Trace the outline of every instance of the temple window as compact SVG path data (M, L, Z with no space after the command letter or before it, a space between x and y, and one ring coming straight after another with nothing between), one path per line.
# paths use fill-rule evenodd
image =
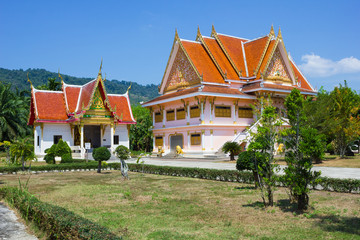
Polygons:
M238 117L241 118L253 118L253 113L252 108L240 107L238 109Z
M158 148L158 146L163 146L163 137L161 136L156 136L155 139L155 144Z
M215 117L231 117L231 107L229 106L215 106Z
M161 112L156 112L155 115L155 122L157 123L158 122L162 122L163 119L162 116Z
M171 121L175 120L175 111L173 110L170 110L166 111L166 119L167 121Z
M176 119L178 120L185 119L185 109L183 108L179 108L177 109L176 110Z
M190 109L190 117L193 118L200 117L200 110L199 106L195 105L197 106L191 106Z
M119 135L114 135L114 145L119 145Z
M54 140L54 144L57 144L58 143L61 138L62 140L62 135L54 135L53 140Z
M37 136L37 146L40 146L40 136Z
M191 134L191 145L201 145L201 135L199 134Z

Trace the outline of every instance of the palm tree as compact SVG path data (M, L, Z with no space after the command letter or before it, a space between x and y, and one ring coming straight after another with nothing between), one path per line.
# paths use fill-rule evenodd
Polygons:
M16 140L11 144L10 149L10 153L18 162L20 158L21 159L22 169L24 172L25 168L25 162L31 160L29 161L36 159L36 157L33 150L34 150L34 147L29 136L25 138L18 140Z
M230 160L235 160L234 156L239 154L241 150L241 149L240 145L236 142L229 141L227 142L223 145L222 150L225 153L230 153Z
M26 135L27 131L27 119L28 113L25 98L22 96L18 96L14 94L11 90L11 85L5 85L2 83L0 83L0 141L9 140L15 139L18 136L22 137Z

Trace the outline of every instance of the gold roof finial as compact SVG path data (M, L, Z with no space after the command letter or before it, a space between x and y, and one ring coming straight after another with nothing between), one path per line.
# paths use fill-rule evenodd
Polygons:
M196 41L197 41L201 38L201 34L200 29L198 24L197 32Z
M61 80L61 84L64 85L63 79L60 73L60 69L58 69L58 75Z
M271 25L271 29L269 35L270 36L275 36L275 34L274 30L273 25Z
M215 36L213 35L216 34L215 28L213 24L212 26L212 29L211 36Z
M101 58L101 63L99 71L98 76L101 76L102 72L101 74L102 71L102 68L103 58Z
M278 37L278 38L282 39L282 36L280 27L279 26Z
M176 27L175 29L175 38L176 40L180 40Z
M103 81L105 82L106 80L106 74L105 72L105 77Z
M33 89L33 85L29 78L29 73L27 73L27 80L30 84L31 85L31 89Z
M130 81L130 86L128 87L127 92L128 93L131 88L132 84Z

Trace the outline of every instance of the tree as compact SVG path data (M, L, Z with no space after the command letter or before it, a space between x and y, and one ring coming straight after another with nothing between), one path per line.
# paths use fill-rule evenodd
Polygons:
M145 108L140 105L139 105L132 107L132 109L133 115L138 124L135 124L131 125L130 130L130 145L132 150L138 150L136 151L142 150L147 152L151 152L152 150L153 141L153 137L151 129L152 125L152 121L149 109Z
M38 86L37 88L41 90L47 90L56 91L60 91L61 89L61 83L57 81L58 80L54 77L55 78L48 77L48 82L45 84Z
M14 139L18 137L25 137L28 132L27 124L28 108L27 103L25 102L23 97L15 95L10 89L12 85L5 85L0 81L0 141L9 141Z
M121 172L123 177L127 179L129 178L127 173L128 169L128 167L125 161L125 160L129 158L130 152L128 148L122 145L119 145L115 150L115 155L120 159L121 163Z
M222 151L225 153L230 153L230 160L235 160L235 155L238 155L240 153L241 149L240 145L236 142L228 141L222 146Z
M18 160L21 159L22 169L24 172L25 168L25 162L30 160L36 159L36 157L33 150L34 150L34 147L29 137L27 137L22 139L16 140L12 143L11 144L10 149L10 153L14 158L16 161L20 161Z
M332 125L331 132L334 136L335 150L340 154L341 158L343 158L350 143L354 141L359 137L360 133L360 97L357 93L347 86L346 80L343 86L335 87L333 91L330 94L330 106L329 117L327 123Z
M280 129L282 124L280 119L280 115L276 112L276 108L272 104L270 99L262 99L261 101L262 107L261 116L258 116L260 123L257 128L257 132L252 134L252 140L248 147L248 151L252 151L256 152L255 157L255 168L258 173L259 177L259 185L261 192L261 196L265 206L273 206L273 195L274 189L276 182L276 177L275 173L277 170L277 166L274 160L275 144L278 140L280 135ZM266 197L268 201L264 198L266 194ZM261 158L261 161L256 160Z
M105 147L98 147L100 148L93 149L93 151L92 155L95 160L98 161L98 168L97 173L101 173L101 163L102 161L106 161L110 159L111 155L110 151Z
M296 201L298 205L298 210L304 210L308 208L309 198L308 194L310 190L309 185L314 184L321 173L311 171L313 157L316 161L320 161L323 157L325 148L325 144L321 135L319 135L317 130L306 125L306 117L304 109L304 104L305 100L298 89L294 88L291 93L286 99L285 104L290 125L290 128L285 131L285 143L286 147L285 160L287 162L287 166L284 170L285 174L284 179L285 183L290 190L290 199Z
M236 164L236 169L240 171L247 170L252 171L254 177L255 187L256 188L260 185L259 180L260 182L259 173L257 172L258 166L257 168L258 163L261 167L264 163L262 158L260 154L259 154L255 151L249 151L249 150L240 153Z

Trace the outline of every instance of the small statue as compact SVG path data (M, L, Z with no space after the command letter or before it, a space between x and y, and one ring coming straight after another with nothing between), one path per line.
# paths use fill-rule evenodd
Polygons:
M165 152L162 148L162 146L158 146L158 150L157 157L162 157L162 154Z
M182 156L184 153L182 149L178 144L176 147L176 156Z

